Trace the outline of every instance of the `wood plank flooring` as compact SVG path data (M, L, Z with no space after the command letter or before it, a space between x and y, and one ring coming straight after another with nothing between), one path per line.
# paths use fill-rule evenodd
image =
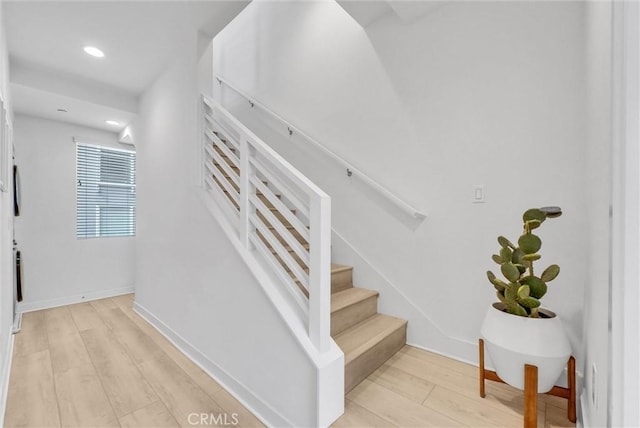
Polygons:
M236 413L239 427L256 427L264 425L203 371L181 353L159 333L131 310L133 295L118 297L23 314L22 330L15 338L14 355L4 427L167 427L190 426L189 415L196 412L191 421L198 421L200 413L217 416L222 415L218 421L231 420Z
M230 417L236 413L239 427L264 426L244 406L179 351L149 324L132 311L133 294L24 314L22 330L16 337L4 427L166 427L211 425L189 423L189 413L227 415L227 420L219 419L221 424L234 422ZM487 398L478 397L478 368L408 346L406 346L346 396L344 415L334 423L334 427L483 427L522 427L522 392L506 385L487 382ZM539 395L538 425L542 428L573 427L566 417L566 401L557 398Z

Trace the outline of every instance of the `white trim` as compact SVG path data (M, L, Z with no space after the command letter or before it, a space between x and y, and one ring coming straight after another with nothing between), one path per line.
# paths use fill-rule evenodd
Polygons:
M107 290L86 293L70 296L61 297L33 302L21 302L17 304L16 311L20 313L30 312L45 309L68 305L73 304L106 298L133 293L136 288L132 285L129 286Z
M79 144L98 148L122 152L135 154L136 150L118 148L113 146L113 143L103 142L96 141L92 139L86 139L82 137L73 137L73 141L77 146ZM91 141L93 142L86 142ZM124 143L127 144L129 143Z
M189 359L223 387L227 391L260 420L268 426L296 426L291 421L263 401L247 387L228 373L221 367L209 359L195 347L141 305L134 301L133 310L152 326Z
M613 55L612 134L612 192L610 318L610 340L607 418L608 426L635 427L640 426L640 373L638 362L640 358L639 338L640 319L637 309L640 299L637 280L640 275L640 178L640 153L638 148L640 137L639 104L640 100L639 68L640 45L639 41L640 7L637 2L613 2Z
M3 361L5 362L2 368L0 382L1 387L0 398L0 421L4 421L5 417L9 386L14 344L14 336L10 330L9 335L9 339Z
M437 350L412 342L407 342L406 345L413 347L435 354L457 361L477 367L479 364L477 360L469 360L465 358L445 352ZM485 368L490 369L495 369L489 364L485 364Z

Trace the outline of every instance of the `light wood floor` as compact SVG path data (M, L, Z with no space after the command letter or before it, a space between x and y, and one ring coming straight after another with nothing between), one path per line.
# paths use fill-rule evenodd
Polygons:
M228 416L217 420L231 426L236 415L239 427L263 426L260 422L226 391L182 354L131 309L133 294L24 314L21 332L16 336L7 407L4 426L45 427L63 426L96 427L102 426L143 427L190 426L189 413ZM345 414L335 423L335 427L383 427L522 426L522 392L510 387L488 382L486 399L478 397L477 368L407 346L347 395ZM539 427L566 427L573 426L566 418L565 400L540 395L539 401Z

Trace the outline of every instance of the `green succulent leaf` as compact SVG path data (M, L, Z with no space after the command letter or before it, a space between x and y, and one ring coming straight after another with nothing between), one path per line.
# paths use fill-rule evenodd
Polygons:
M551 281L556 278L560 271L560 267L558 265L554 264L552 265L551 265L545 269L541 276L542 281L547 282Z
M504 262L500 256L496 254L492 255L492 260L496 263L500 265Z
M539 300L531 297L527 297L519 300L519 304L524 307L529 309L538 308L541 304Z
M531 254L526 254L523 256L523 260L528 261L535 261L540 259L541 257L539 254L535 253Z
M486 275L487 275L488 280L493 284L496 279L497 279L494 273L490 271L487 271Z
M487 276L490 282L494 285L496 289L500 291L504 290L507 286L507 284L502 281L495 276L491 271L487 271Z
M509 248L514 249L516 248L514 244L509 241L508 239L503 236L500 236L496 239L498 239L498 242L502 248Z
M508 284L505 290L504 291L504 295L507 302L515 302L517 299L517 283L516 285L512 284Z
M523 265L522 260L523 262L522 257L524 256L524 252L519 248L517 248L513 251L511 259L512 263L516 264L516 265L520 264Z
M520 273L518 269L515 265L510 262L506 262L508 263L504 263L501 267L501 271L505 277L505 278L511 282L514 282L518 280L520 276Z
M506 303L507 307L507 312L511 314L526 317L528 317L528 314L526 310L521 306L517 303L513 302L515 303Z
M505 303L505 298L504 294L500 291L498 291L497 290L496 295L501 302L504 303Z
M534 208L526 211L523 215L523 222L525 222L533 220L537 220L541 223L545 221L546 217L547 217L545 213L538 209Z
M542 244L541 239L537 236L533 234L525 234L519 237L518 243L519 247L523 251L525 255L528 254L532 254L537 253L540 249Z
M500 251L500 258L504 261L506 262L511 260L513 251L508 247L502 247Z
M517 293L518 299L521 301L523 299L529 298L530 292L530 287L527 285L523 285L519 287Z
M541 221L537 219L533 219L525 222L526 228L527 226L529 230L532 230L537 228L541 225Z
M525 265L519 264L515 264L520 273L520 274L524 274L526 271L527 267Z
M539 278L535 276L528 276L520 280L520 283L524 285L528 285L530 289L530 296L539 299L543 297L546 293L547 287L546 283Z

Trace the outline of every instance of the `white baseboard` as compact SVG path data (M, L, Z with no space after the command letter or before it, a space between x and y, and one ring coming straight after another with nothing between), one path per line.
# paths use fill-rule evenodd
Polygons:
M131 293L135 290L133 285L114 289L106 290L75 295L33 302L20 302L17 304L16 311L22 313L57 307L89 301L112 297Z
M198 366L223 387L259 419L268 426L282 427L295 425L261 399L248 388L215 363L209 359L195 347L138 303L134 301L133 310L150 324L158 331L188 358Z
M4 421L6 409L12 362L14 343L14 334L12 334L10 329L8 342L5 354L3 359L4 363L0 373L0 421Z

